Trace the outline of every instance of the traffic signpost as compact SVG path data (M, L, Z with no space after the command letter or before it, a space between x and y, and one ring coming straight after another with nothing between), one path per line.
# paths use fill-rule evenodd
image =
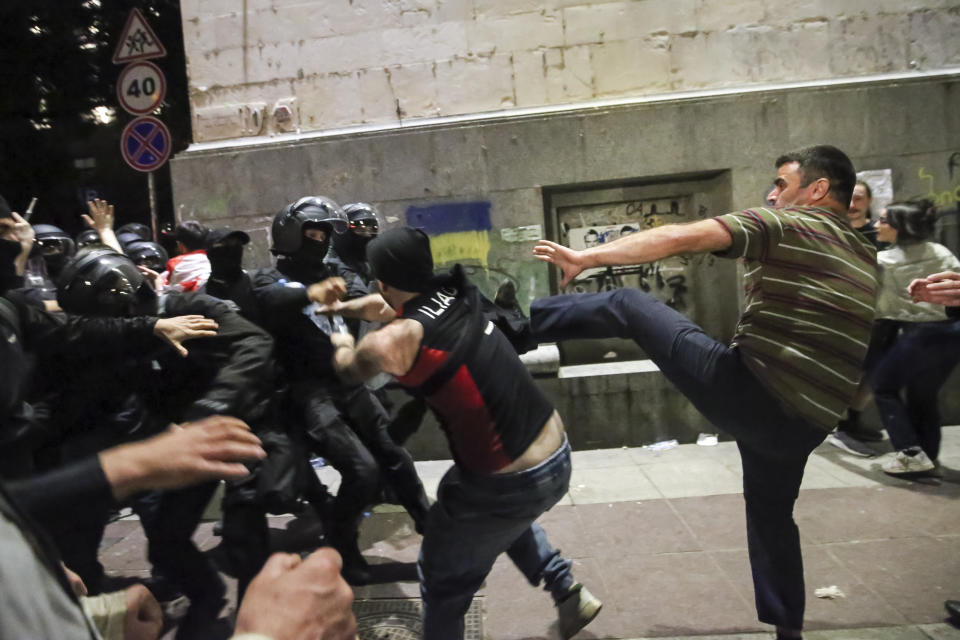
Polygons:
M169 158L172 142L169 130L158 118L149 115L162 105L166 91L166 80L160 68L147 60L165 57L167 52L157 36L140 11L134 7L129 14L112 59L115 64L126 64L117 81L117 98L122 108L136 118L126 125L121 135L121 152L125 161L135 170L147 173L149 198L153 236L156 241L158 231L154 171L162 166Z
M123 69L117 81L117 96L121 106L129 113L136 115L143 115L153 112L162 104L166 91L166 81L163 73L154 63L147 61L141 61L130 64Z

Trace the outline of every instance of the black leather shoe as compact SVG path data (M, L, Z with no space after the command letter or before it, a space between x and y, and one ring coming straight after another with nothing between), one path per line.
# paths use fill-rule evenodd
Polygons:
M945 608L949 616L955 623L960 624L960 600L948 600L944 602Z
M372 583L371 568L360 552L356 548L341 551L342 563L341 574L345 581L352 586L360 586Z

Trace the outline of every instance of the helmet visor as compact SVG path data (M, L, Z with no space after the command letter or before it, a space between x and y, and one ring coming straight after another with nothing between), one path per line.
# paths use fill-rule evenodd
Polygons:
M379 225L376 218L364 218L350 221L349 226L350 231L356 235L365 238L372 238L378 235L379 229Z
M36 241L40 254L45 257L61 255L66 255L68 252L68 247L67 243L64 239L52 237L50 238L43 238Z

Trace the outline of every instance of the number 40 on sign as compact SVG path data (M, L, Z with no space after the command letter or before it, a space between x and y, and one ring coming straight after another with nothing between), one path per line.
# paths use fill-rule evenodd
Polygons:
M129 113L136 115L144 115L152 112L159 107L165 96L166 87L165 78L161 70L153 63L146 61L139 61L127 65L120 74L117 83L117 94L119 103Z

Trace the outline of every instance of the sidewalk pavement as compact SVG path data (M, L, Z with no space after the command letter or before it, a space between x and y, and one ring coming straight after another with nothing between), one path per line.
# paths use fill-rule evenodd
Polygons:
M683 445L669 449L628 448L574 452L573 474L568 495L540 520L554 545L574 561L575 576L605 602L601 614L576 638L683 638L751 640L772 639L771 628L756 621L746 544L739 458L735 444L725 441L715 446ZM810 458L795 513L803 544L807 590L807 640L960 640L960 630L945 621L943 600L960 598L960 426L944 428L941 477L910 480L886 476L879 470L880 458L857 458L824 443ZM480 594L485 610L485 637L500 640L556 638L555 610L547 593L532 589L504 555L496 564ZM362 523L361 548L371 563L399 581L355 588L356 600L419 597L413 566L421 540L400 507L381 505ZM122 520L109 526L101 556L110 573L144 577L149 573L138 523ZM270 519L277 548L290 549L315 535L317 524L284 516ZM431 499L450 460L416 463ZM208 522L196 534L203 549L218 544ZM319 475L333 490L340 480L334 469L323 468ZM832 599L815 597L816 589L836 586L843 595ZM876 445L877 452L890 451L887 441Z

